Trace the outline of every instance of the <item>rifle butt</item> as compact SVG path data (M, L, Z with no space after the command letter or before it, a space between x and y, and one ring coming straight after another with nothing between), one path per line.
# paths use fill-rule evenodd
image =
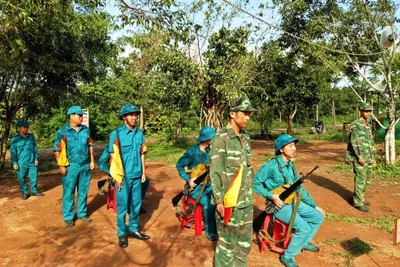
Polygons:
M172 203L174 207L178 204L181 199L183 195L183 192L180 192L180 193L176 195L176 196L172 198Z
M268 214L264 211L256 217L253 221L253 231L256 233L258 233L261 229L265 220L265 218L266 218Z
M107 181L107 179L103 179L105 180L101 180L97 182L98 188L99 189L101 189Z

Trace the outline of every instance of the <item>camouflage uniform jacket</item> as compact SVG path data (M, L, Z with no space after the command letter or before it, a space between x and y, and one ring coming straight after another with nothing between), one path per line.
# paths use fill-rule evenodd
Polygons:
M244 208L253 205L253 184L254 172L252 166L252 150L250 146L250 138L247 132L241 130L241 138L236 135L231 125L229 123L226 127L221 129L212 140L210 155L211 157L210 176L215 204L223 203L223 200L228 188L234 177L234 176L240 165L244 166L242 180L236 208Z
M350 127L350 131L348 145L346 155L346 159L351 161L363 159L367 164L375 160L375 152L376 152L373 135L372 134L371 125L367 123L367 125L363 125L363 119L359 118L351 123Z

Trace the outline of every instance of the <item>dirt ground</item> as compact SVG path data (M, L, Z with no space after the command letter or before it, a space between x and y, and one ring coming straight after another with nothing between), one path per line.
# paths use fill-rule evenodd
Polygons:
M175 215L175 211L171 204L171 198L179 192L183 185L173 165L167 165L161 162L147 162L147 173L151 181L143 206L148 212L140 216L140 229L151 237L149 241L130 239L128 248L122 250L118 245L115 214L112 209L107 210L105 206L106 197L98 194L97 181L105 177L103 173L96 168L92 173L91 186L88 197L88 211L93 221L89 223L77 221L75 226L71 228L66 227L61 216L61 206L62 188L60 175L44 175L39 177L38 189L45 193L45 197L30 197L27 201L22 200L17 181L15 177L0 180L0 265L5 266L151 266L157 267L172 266L211 266L216 242L210 242L204 237L195 237L193 229L179 230L179 222ZM392 181L374 181L365 196L372 204L370 213L363 213L350 206L353 189L353 178L332 171L330 167L338 164L344 159L345 144L325 142L311 142L307 144L299 144L296 162L297 170L306 173L316 165L321 166L304 185L318 204L329 214L364 219L381 218L385 216L395 216L400 218L400 185ZM394 246L392 233L358 223L348 223L325 220L314 241L322 250L318 253L303 252L296 257L296 262L301 266L400 266L400 244ZM261 254L255 240L249 258L249 266L281 266L278 254L268 251ZM273 141L252 141L256 172L262 164L261 160L273 154ZM357 239L371 247L370 253L353 258L349 264L349 253L343 243ZM254 194L254 205L255 215L259 214L264 207L264 199Z

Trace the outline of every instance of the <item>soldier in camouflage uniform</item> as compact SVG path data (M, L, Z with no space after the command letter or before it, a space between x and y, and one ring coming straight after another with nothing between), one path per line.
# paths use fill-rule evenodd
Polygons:
M350 132L348 145L346 155L346 159L351 161L353 165L354 179L354 185L353 206L364 212L369 212L368 206L371 204L365 200L365 192L368 188L371 182L372 176L372 168L376 165L375 156L376 151L370 123L367 121L371 115L371 111L373 110L372 106L368 103L362 102L359 108L360 118L352 122L350 126Z
M248 98L244 96L243 97L232 99L229 104L229 112L230 120L228 125L220 130L212 140L210 155L211 159L210 175L213 191L214 202L217 206L216 217L216 222L219 238L215 253L214 263L216 267L223 266L247 266L247 256L251 249L252 238L253 204L253 182L254 172L252 166L252 150L250 147L250 139L248 133L242 130L246 127L250 119L251 112L254 111ZM241 165L243 169L242 180L236 206L233 208L232 215L227 225L223 224L223 219L225 210L224 203L224 196L237 171Z

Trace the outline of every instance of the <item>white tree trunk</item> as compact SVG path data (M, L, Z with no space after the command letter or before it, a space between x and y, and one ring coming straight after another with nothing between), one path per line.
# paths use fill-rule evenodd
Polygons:
M144 128L144 118L143 105L141 105L140 108L140 125L139 127L142 131Z
M385 159L387 164L394 164L396 159L395 150L395 126L394 122L389 122L385 137Z

